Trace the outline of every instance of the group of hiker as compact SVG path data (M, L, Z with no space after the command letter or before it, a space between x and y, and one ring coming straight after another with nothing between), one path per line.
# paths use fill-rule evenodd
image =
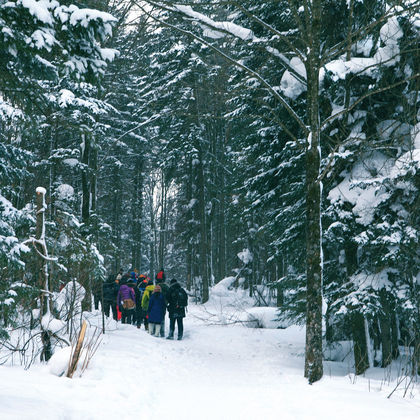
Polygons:
M142 324L151 335L165 337L165 316L168 311L170 321L168 339L174 339L175 324L177 324L178 340L183 338L183 319L186 313L185 309L188 304L188 296L186 292L180 285L176 279L172 279L168 286L163 268L156 275L155 282L143 274L138 275L135 271L123 274L123 269L116 275L110 275L102 287L102 293L103 299L102 304L105 315L109 317L111 312L114 319L118 321L118 313L121 312L121 323L135 325L140 329Z

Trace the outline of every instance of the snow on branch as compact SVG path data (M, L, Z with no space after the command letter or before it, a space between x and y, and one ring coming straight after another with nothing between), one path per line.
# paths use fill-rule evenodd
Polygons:
M178 10L184 14L201 22L216 29L222 30L231 34L243 40L249 40L255 38L252 30L243 27L236 24L232 22L227 21L217 22L202 14L194 11L190 6L178 5L174 5L174 9Z
M41 245L39 246L44 247L45 243L43 240L38 240L32 237L22 242L22 245L26 245L28 243L32 243L34 246L34 248L40 257L41 256L44 260L48 261L57 262L58 260L58 258L54 257L50 257L47 255L42 254L35 245L36 244Z
M203 35L215 39L223 37L223 34L231 35L244 41L249 41L253 43L260 43L266 41L255 36L252 30L228 21L216 21L201 13L194 11L191 6L177 4L173 5L168 5L167 3L148 1L148 3L167 11L171 11L180 13L184 16L189 18L210 29L203 29ZM276 37L280 37L303 62L305 56L289 39L286 34L277 30L247 10L236 2L233 2L234 5L252 19L260 24L266 29L275 34ZM274 47L266 46L266 51L280 60L282 65L301 83L306 85L306 81L301 73L296 72L292 65L291 66L288 59Z
M304 122L292 108L284 97L279 93L275 87L274 87L258 73L247 66L242 62L236 60L222 51L193 32L185 30L177 26L171 24L160 19L148 11L138 3L138 5L143 13L152 19L164 26L175 30L188 36L193 38L214 51L229 62L239 68L256 78L264 87L268 89L271 94L284 106L290 115L298 124L307 135L308 129ZM173 9L152 1L147 2L151 4L169 11L173 11Z

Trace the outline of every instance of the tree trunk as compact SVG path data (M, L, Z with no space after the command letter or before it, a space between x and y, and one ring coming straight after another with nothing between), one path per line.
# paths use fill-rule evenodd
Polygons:
M365 333L367 348L368 360L369 368L374 366L374 360L371 342L372 342L370 335L369 320L364 316Z
M216 256L216 277L215 281L216 283L226 277L226 196L226 173L225 175L226 167L226 144L228 140L228 131L226 128L225 131L219 135L219 145L216 150L217 156L216 168L217 178L217 205L216 222L217 242L216 247L217 251Z
M83 140L81 154L81 161L83 165L82 174L82 204L81 209L83 222L87 224L89 222L90 210L90 198L89 175L89 164L90 142L90 135L85 133L86 134L82 134Z
M306 230L307 290L306 325L305 370L305 377L312 383L322 378L323 374L322 351L322 272L321 249L321 188L319 176L320 166L320 135L319 92L320 48L321 0L312 0L312 24L308 35L310 47L306 64L307 80L307 114L309 122L309 133L306 152Z
M39 266L39 278L38 282L40 290L39 301L40 299L40 315L41 337L42 345L41 360L47 361L52 357L51 339L51 335L50 331L44 329L42 320L45 314L49 314L49 300L48 263L48 261L40 255L48 256L45 239L45 213L46 209L45 198L45 190L40 188L36 189L36 202L37 206L36 221L36 240L38 241L35 245L38 254Z
M413 360L413 365L412 374L415 375L420 375L420 326L418 323L416 329L416 325L414 325L415 329L414 345Z
M90 213L96 213L97 193L97 173L98 169L97 165L98 151L96 145L92 145L91 151L91 155L89 161L89 171L90 193Z
M131 236L133 241L131 247L132 261L131 263L132 267L137 269L142 272L141 262L142 232L142 226L141 222L142 216L142 203L143 183L142 164L142 160L140 156L136 156L135 169L134 187L132 201L132 221L131 228L132 232Z
M356 375L363 374L369 367L368 349L367 346L365 328L364 318L362 314L357 312L353 312L351 316L351 324L353 340L354 349L355 371Z
M82 134L83 140L81 151L81 161L84 165L82 171L82 203L81 208L82 216L82 220L86 227L89 225L91 209L91 171L92 158L91 153L91 134L89 133ZM90 311L92 307L92 301L91 293L92 291L90 273L89 268L84 264L80 268L80 276L78 280L83 287L85 288L86 292L85 296L82 302L82 311ZM85 232L86 236L88 232L86 228Z
M331 308L329 304L328 303L325 318L326 331L325 334L326 342L330 344L334 341L333 338L334 329L331 320Z
M159 226L159 268L164 268L164 261L166 242L166 221L167 197L167 193L166 178L164 173L162 171L161 178L161 208Z
M200 226L200 266L202 282L202 303L206 303L209 298L209 283L208 279L207 258L207 232L206 225L205 202L204 170L201 149L199 153L198 174L198 180L197 184L198 190L198 203Z
M149 275L152 280L154 279L154 275L156 267L155 268L156 262L156 230L154 212L153 201L154 191L154 187L152 187L152 192L151 190L149 201L150 199L149 207L150 205L150 215L151 231L151 235L150 256L151 254L150 260L150 264Z
M186 194L186 200L188 204L188 208L186 216L188 229L187 238L186 266L187 272L186 287L188 291L192 291L192 270L193 272L192 263L192 257L193 249L191 241L192 239L192 226L191 222L193 217L193 212L190 205L189 205L192 199L193 172L192 160L190 156L188 165L189 177L189 182L187 183Z
M379 350L381 346L380 333L379 322L378 317L375 317L373 321L371 326L372 331L373 347L375 351L375 353Z
M399 348L399 337L398 318L396 314L395 302L394 304L393 302L391 313L391 347L392 357L395 361L400 355Z
M382 311L379 315L380 328L381 332L382 356L382 362L381 367L385 367L389 365L392 361L391 338L391 315L390 311L388 298L387 293L385 289L381 289L380 293L379 291Z
M218 227L218 256L217 265L218 266L216 283L226 277L226 230L225 211L226 213L225 200L226 200L224 191L225 187L225 178L223 174L220 187L221 189L219 196Z
M352 336L353 340L353 348L355 364L355 373L358 375L363 373L369 366L369 355L367 346L371 344L366 342L366 334L363 314L359 312L359 308L352 308L350 316ZM344 252L345 250L345 262L346 266L345 268L347 281L350 281L350 278L357 269L358 268L357 255L357 244L350 242L345 244Z
M122 213L122 201L120 193L122 189L121 187L122 183L121 181L120 166L115 165L113 169L113 183L112 187L113 189L111 197L112 197L112 225L114 252L114 273L116 273L120 270L122 263L121 257L122 239L121 215Z
M92 309L92 279L90 273L89 265L86 259L80 266L79 276L78 280L80 284L84 287L86 293L84 298L82 301L82 311L90 312Z
M38 242L34 245L38 253L38 260L39 265L38 278L38 286L41 290L39 298L40 300L40 318L48 312L48 299L45 293L48 289L48 269L46 260L39 255L39 254L44 255L44 247ZM36 203L37 207L36 218L36 235L35 237L37 241L45 241L45 212L46 208L44 191L36 189Z

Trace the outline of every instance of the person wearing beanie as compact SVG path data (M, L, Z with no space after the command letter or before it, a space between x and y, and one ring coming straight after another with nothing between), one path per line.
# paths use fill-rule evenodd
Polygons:
M177 323L178 329L178 340L182 340L184 328L183 327L183 319L185 316L185 308L188 304L188 296L185 290L179 284L176 279L171 279L170 286L167 298L167 306L169 314L170 323L170 327L169 334L167 339L174 339L175 323Z
M158 285L156 285L150 298L147 312L148 316L149 326L149 333L159 338L160 334L160 326L165 314L166 308L165 301L163 296L161 292L161 287Z

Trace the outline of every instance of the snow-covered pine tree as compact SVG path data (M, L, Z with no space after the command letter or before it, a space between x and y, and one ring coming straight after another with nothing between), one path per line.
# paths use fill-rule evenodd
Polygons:
M377 37L360 40L355 49L348 53L348 72L329 84L328 90L335 108L343 103L358 102L356 109L343 114L334 124L330 133L332 139L342 137L333 155L337 186L328 193L334 215L329 221L326 245L330 267L337 267L336 262L342 259L345 267L344 279L332 271L326 275L327 299L338 313L337 320L348 318L352 327L349 333L355 342L356 373L361 373L369 366L367 358L369 341L365 336L365 324L370 326L375 349L380 351L379 363L384 367L398 355L398 338L400 323L395 316L399 294L405 289L401 284L401 279L406 277L406 268L396 269L396 261L406 261L411 252L404 244L413 228L403 220L411 218L412 210L403 211L399 196L393 191L399 183L395 181L402 156L406 164L416 166L414 155L406 153L415 149L413 132L416 120L416 82L411 76L418 70L407 51L416 51L416 45L411 42L413 30L410 10L405 10L398 17L391 17L379 28ZM353 67L352 54L366 55L366 61L379 62L374 71L357 72ZM379 99L365 94L374 86L384 90ZM410 187L406 193L408 202L415 202L418 198L414 187ZM358 359L356 352L363 347L363 361ZM333 78L340 74L332 70ZM413 243L414 249L419 247Z
M111 15L90 9L80 9L74 5L70 7L58 2L33 2L11 1L0 4L1 49L2 57L0 68L1 73L0 92L3 111L8 110L9 115L20 112L22 119L9 121L2 117L2 125L7 127L1 134L8 136L1 139L5 157L16 156L8 161L8 169L1 174L0 197L14 189L16 193L11 197L19 208L33 199L33 185L29 174L36 171L34 161L40 158L50 162L52 171L36 181L52 187L60 185L59 174L55 172L58 167L56 163L72 156L73 148L62 150L52 142L60 138L54 125L63 95L68 98L62 84L78 82L81 86L83 80L93 81L105 68L107 62L113 58L115 51L102 48L103 41L110 35L114 19ZM31 267L21 265L20 272L3 272L5 279L5 287L12 285L12 281L23 277L23 271L31 272ZM8 210L10 222L7 227L10 246L12 243L12 234L19 226L17 212ZM16 247L14 255L4 254L11 268L14 260L19 260L19 251ZM19 230L19 240L29 236L29 228ZM17 304L26 309L33 307L32 302L26 302L21 299ZM29 288L37 287L36 281L26 276ZM11 178L20 173L20 178L17 183ZM19 315L16 311L9 314L12 319ZM9 322L9 317L3 317L2 322ZM46 137L48 142L39 141ZM54 181L49 185L47 179ZM28 156L32 161L30 167Z

